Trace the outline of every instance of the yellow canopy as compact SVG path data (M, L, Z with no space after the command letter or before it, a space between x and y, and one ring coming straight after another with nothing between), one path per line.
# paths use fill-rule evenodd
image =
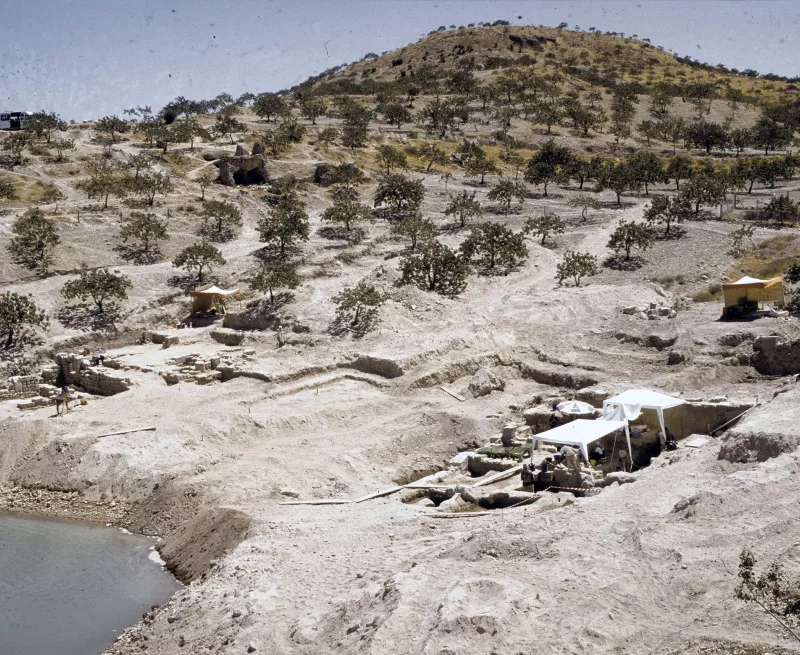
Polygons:
M772 302L780 305L784 305L783 282L782 277L764 280L746 276L735 282L722 284L725 308L737 306L747 301L754 302Z

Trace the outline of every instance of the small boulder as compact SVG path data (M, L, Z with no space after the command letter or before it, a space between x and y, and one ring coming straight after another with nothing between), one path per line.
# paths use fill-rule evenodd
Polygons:
M637 312L637 307L635 306L628 306L623 308L622 313L626 315L635 315Z
M493 391L497 390L502 391L505 387L505 381L500 378L487 369L483 368L476 372L470 381L468 388L473 397L480 397L488 395Z
M658 312L659 316L669 316L671 310L667 307L659 307Z
M264 148L261 142L255 142L252 149L252 154L255 155L263 155L264 153Z
M602 482L602 486L611 486L614 482L621 484L632 483L636 481L636 477L631 473L617 471L606 474Z
M297 498L300 496L299 492L293 489L289 488L281 488L279 492L283 497Z
M235 155L233 156L240 157L246 156L246 152L242 146L243 145L237 145L235 153Z

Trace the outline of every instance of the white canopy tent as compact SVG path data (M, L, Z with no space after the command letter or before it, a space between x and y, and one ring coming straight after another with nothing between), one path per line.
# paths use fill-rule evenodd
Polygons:
M631 447L627 421L623 420L587 419L575 419L575 420L547 431L532 435L532 451L534 450L537 441L555 444L566 444L580 447L587 461L589 460L588 445L620 429L625 429L629 455L631 451Z
M657 413L661 429L666 435L663 410L684 404L684 400L646 389L635 389L626 391L603 401L603 408L604 418L615 420L625 419L629 421L637 418L640 414L642 409L654 409Z

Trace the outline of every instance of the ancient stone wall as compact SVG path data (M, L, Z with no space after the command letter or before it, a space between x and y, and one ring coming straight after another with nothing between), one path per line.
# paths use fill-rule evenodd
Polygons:
M800 339L782 341L780 336L771 335L757 337L753 344L754 355L752 359L752 364L758 372L764 375L777 375L782 376L800 374Z

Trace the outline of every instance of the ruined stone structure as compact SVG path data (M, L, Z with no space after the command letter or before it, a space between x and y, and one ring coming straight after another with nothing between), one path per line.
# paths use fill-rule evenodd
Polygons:
M757 337L753 344L754 355L752 361L754 368L760 373L766 375L777 375L781 376L792 375L800 373L800 339L788 341L782 341L780 336L772 335Z
M260 144L254 144L252 155L247 155L242 147L238 146L234 156L223 158L219 165L220 174L219 179L222 184L229 186L262 184L267 182L269 178L267 167L267 159Z

